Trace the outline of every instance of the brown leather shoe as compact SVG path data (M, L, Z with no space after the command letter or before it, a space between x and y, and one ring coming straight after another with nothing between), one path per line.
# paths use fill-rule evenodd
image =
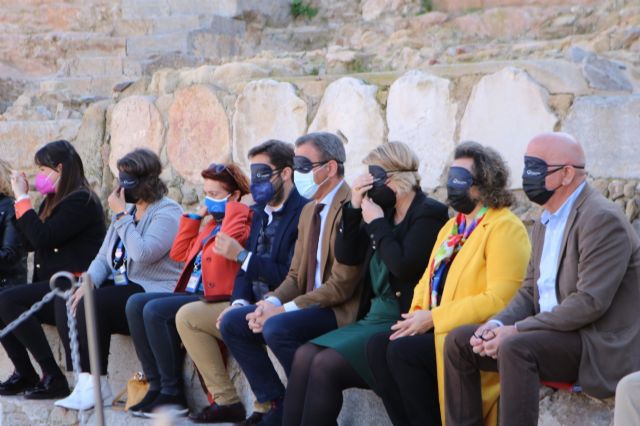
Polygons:
M214 402L213 404L205 408L199 413L194 415L190 415L189 418L193 423L230 423L242 421L245 419L246 413L242 403L238 403L227 405L219 405Z

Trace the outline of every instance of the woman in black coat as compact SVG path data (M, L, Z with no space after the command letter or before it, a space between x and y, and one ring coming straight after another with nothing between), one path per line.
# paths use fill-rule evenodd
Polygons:
M11 186L10 177L11 171L9 165L4 161L0 159L0 291L5 288L18 284L26 283L26 256L20 241L20 237L14 223L15 212L14 209L14 201L12 197L13 192Z
M49 143L35 153L35 162L39 169L35 181L35 188L45 197L36 214L28 194L29 186L25 174L14 172L11 178L11 184L15 196L16 226L28 251L34 251L34 265L33 284L8 289L0 294L0 327L14 320L49 291L49 279L55 273L63 270L78 274L86 270L99 249L105 234L104 212L97 196L90 188L85 176L82 161L73 146L68 141L55 141ZM49 302L37 313L0 341L14 365L15 371L11 377L0 385L0 395L13 395L24 392L26 398L35 399L59 398L68 395L69 389L65 376L57 364L40 323L55 324L54 303ZM27 349L41 366L43 376L41 381L29 360Z
M369 173L359 177L353 185L351 202L344 205L340 232L336 235L335 250L336 261L349 265L364 265L361 302L357 322L338 329L310 341L296 352L285 399L283 425L335 425L342 405L342 391L349 387L374 388L374 380L366 359L367 342L371 336L389 329L410 306L414 288L426 268L429 256L440 229L448 218L447 206L427 197L420 189L417 156L406 144L392 141L375 149L362 161L369 166Z

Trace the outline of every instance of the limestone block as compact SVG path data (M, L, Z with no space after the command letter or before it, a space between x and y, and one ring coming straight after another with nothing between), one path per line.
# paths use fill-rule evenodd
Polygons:
M224 86L232 85L232 83L266 77L269 75L269 71L266 69L250 63L232 62L231 63L227 63L216 68L213 75L214 81Z
M601 90L631 92L633 91L633 86L621 70L620 66L606 59L593 54L589 54L583 60L583 67L582 71L584 76L588 82L590 87Z
M214 91L210 87L203 85L194 85L176 91L174 101L169 110L169 128L167 138L167 149L168 157L173 167L179 174L192 183L201 182L200 172L214 162L223 162L229 160L230 150L230 132L228 119L225 111Z
M84 169L88 180L92 187L100 193L99 189L103 183L103 170L106 162L102 155L102 149L105 133L106 114L108 107L113 103L109 99L91 104L85 112L82 120L82 124L74 141L74 145L83 161Z
M409 144L416 153L420 159L420 173L423 179L422 185L431 188L438 186L446 164L452 153L454 146L454 135L456 127L456 116L457 106L450 96L450 84L449 80L433 76L421 71L409 71L391 85L387 102L387 123L389 130L388 141L400 141Z
M637 179L640 175L638 167L640 163L640 153L637 148L637 136L640 132L640 95L606 97L596 96L580 97L576 99L563 125L563 130L574 135L583 145L587 160L587 170L591 176L607 178L615 177L625 179Z
M503 157L511 170L511 188L520 188L524 153L528 142L539 133L553 131L558 119L549 109L547 104L548 92L531 78L527 73L517 68L507 67L499 72L483 77L473 89L461 122L460 141L473 140L496 149Z
M362 173L365 169L361 162L371 149L385 142L385 125L380 107L376 99L377 87L366 83L361 80L349 77L343 77L331 83L327 88L321 101L316 115L309 128L309 132L321 131L340 132L346 139L346 157L345 172L348 182L352 182L355 177Z
M12 167L18 170L27 169L34 169L33 157L35 153L40 147L48 142L60 139L73 140L76 136L81 125L82 120L70 119L65 120L37 121L0 121L0 158L10 163Z
M122 100L115 105L112 112L110 129L111 141L111 149L109 157L109 166L112 172L117 176L117 161L128 153L137 148L147 148L159 154L162 146L163 134L163 124L161 116L153 101L154 97L138 96L131 96Z
M414 15L420 10L416 2L404 0L364 0L362 3L362 17L364 21L372 21L386 14L393 13L396 15L405 14L412 11Z
M609 426L612 424L613 412L613 399L601 400L589 397L582 393L571 393L563 391L556 391L554 392L541 393L538 426L576 425L593 426Z
M268 139L276 139L292 143L300 136L304 134L307 126L307 104L297 96L295 88L292 84L265 79L249 83L238 98L235 105L235 112L233 116L233 157L235 162L239 164L247 170L248 166L247 152L254 146Z

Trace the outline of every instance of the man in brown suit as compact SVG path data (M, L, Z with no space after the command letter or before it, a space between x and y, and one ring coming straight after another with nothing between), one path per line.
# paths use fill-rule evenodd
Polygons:
M640 297L640 240L619 207L606 199L586 183L584 151L572 136L561 133L548 133L535 137L526 148L523 188L530 199L544 207L540 221L535 224L532 233L532 255L522 287L506 308L485 324L464 326L449 334L445 344L445 376L446 420L448 425L482 424L483 409L480 388L480 371L496 371L500 373L501 392L499 420L501 425L538 425L539 381L578 383L586 393L601 398L613 395L617 383L624 375L640 368L640 324L637 320L637 308Z
M223 339L245 374L259 403L271 402L271 409L262 419L262 425L280 425L282 418L282 403L285 390L264 348L265 344L272 350L288 375L291 369L294 355L299 346L314 338L355 320L359 302L359 291L358 287L360 267L340 264L334 259L334 240L339 228L343 204L350 200L350 188L343 179L345 155L343 144L337 136L329 133L311 133L296 140L294 163L294 182L301 195L313 199L302 210L298 226L298 235L289 272L278 288L256 304L232 309L225 313L220 323L220 329Z

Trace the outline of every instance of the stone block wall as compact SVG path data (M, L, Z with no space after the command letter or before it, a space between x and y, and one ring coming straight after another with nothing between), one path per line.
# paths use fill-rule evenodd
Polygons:
M541 132L559 130L574 134L585 146L589 177L603 193L616 201L633 222L638 214L639 155L634 142L640 128L640 99L637 80L617 69L631 88L632 92L597 88L583 64L560 59L486 62L460 65L437 65L402 73L372 73L347 76L291 77L279 75L276 69L249 63L230 63L219 66L161 70L129 87L112 99L90 104L82 119L42 122L9 122L0 127L0 147L16 168L33 170L32 153L46 140L61 136L71 139L83 157L90 181L104 199L113 188L116 160L136 147L146 147L158 153L165 167L163 177L170 187L170 195L187 208L193 208L201 197L199 172L213 162L236 161L248 172L246 153L251 147L267 139L276 138L291 142L306 132L324 130L338 133L344 140L347 153L346 174L348 182L364 170L361 161L370 149L389 140L405 141L420 155L423 189L442 199L446 166L457 143L462 140L474 140L493 147L503 154L511 170L511 186L519 195L515 210L528 223L539 213L522 195L520 188L524 148L531 137Z

